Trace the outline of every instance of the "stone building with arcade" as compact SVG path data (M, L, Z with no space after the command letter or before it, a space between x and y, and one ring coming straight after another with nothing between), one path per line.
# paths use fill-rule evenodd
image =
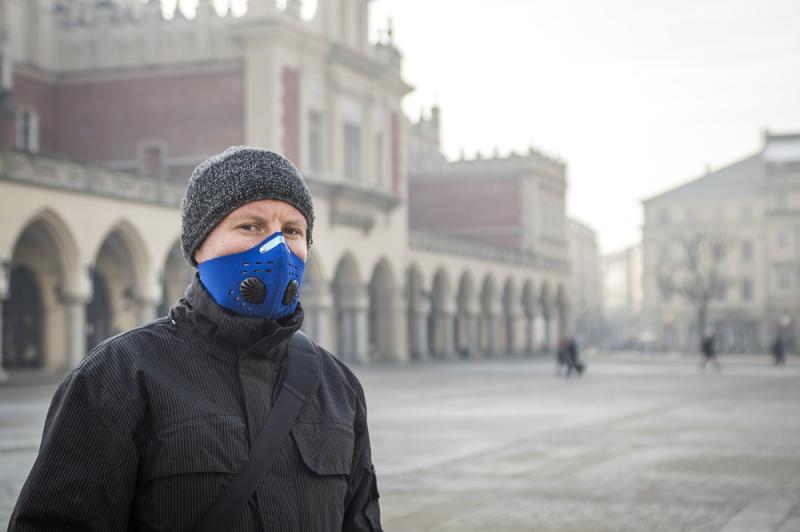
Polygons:
M313 14L298 0L288 0L282 9L270 1L251 2L248 10L231 14L209 0L201 0L190 18L179 12L169 19L155 0L0 0L0 255L1 355L4 369L35 368L58 373L76 364L101 340L161 315L180 297L194 272L182 260L179 244L179 206L185 184L195 164L233 144L249 144L273 149L288 156L306 177L316 202L317 224L300 300L306 310L305 331L346 361L405 361L434 358L524 356L548 350L569 327L568 294L569 265L564 240L565 165L534 152L505 159L440 164L437 171L418 166L410 179L414 146L431 144L418 136L430 123L411 124L401 112L401 99L412 89L401 76L401 56L388 35L378 42L368 40L368 0L320 0ZM416 225L415 200L446 191L508 217L479 218L496 237L480 240L431 223ZM469 199L467 181L503 183L491 199L477 186ZM458 183L436 173L448 167L469 170Z

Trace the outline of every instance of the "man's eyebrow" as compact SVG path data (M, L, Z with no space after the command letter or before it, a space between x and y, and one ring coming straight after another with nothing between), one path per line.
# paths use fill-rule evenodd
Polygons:
M307 224L305 218L301 216L302 217L295 217L285 220L284 223L291 224L296 224L302 226L306 226Z
M263 225L267 225L267 220L257 213L248 211L240 212L231 218L234 223L238 223L244 220L251 220ZM303 216L288 218L283 223L291 224L292 223L302 226L306 226L308 224Z
M262 224L266 224L266 220L262 217L254 212L244 211L232 216L232 221L238 223L244 220L251 220Z

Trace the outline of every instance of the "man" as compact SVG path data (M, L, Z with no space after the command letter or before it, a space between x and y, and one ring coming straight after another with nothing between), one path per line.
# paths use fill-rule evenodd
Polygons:
M774 342L772 345L771 351L774 358L774 366L785 366L785 348L782 336L778 333Z
M721 365L717 357L716 350L716 339L713 329L707 329L706 333L701 342L701 349L703 357L700 366L701 371L705 370L706 366L710 364L713 369L717 371L721 371Z
M182 205L182 246L185 259L199 271L183 298L172 307L168 316L105 341L68 375L56 393L48 413L39 454L11 516L10 531L68 530L95 531L154 530L174 532L193 529L245 463L281 389L281 379L288 355L288 340L301 326L304 314L298 298L314 220L312 200L303 178L289 160L269 151L237 146L202 163L192 174ZM377 483L371 457L363 389L355 376L331 354L318 347L322 377L243 510L237 513L229 531L287 531L380 530Z

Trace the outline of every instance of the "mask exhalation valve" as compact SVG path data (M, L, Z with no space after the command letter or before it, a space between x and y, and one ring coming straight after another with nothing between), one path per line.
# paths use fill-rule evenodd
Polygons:
M299 284L298 284L297 280L292 280L287 286L284 296L283 301L283 305L289 305L296 297L298 293Z
M239 289L241 296L249 303L256 305L261 303L264 299L266 294L266 290L265 286L261 280L255 277L249 277L241 282Z

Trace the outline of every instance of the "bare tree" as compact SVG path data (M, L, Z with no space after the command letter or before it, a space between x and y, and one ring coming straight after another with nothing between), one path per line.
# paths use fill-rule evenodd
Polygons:
M729 248L729 240L725 237L700 233L689 234L673 237L680 249L680 256L674 261L667 262L659 267L658 280L659 287L665 298L674 293L681 297L694 307L697 315L697 328L701 341L705 333L709 307L712 301L720 297L729 282L721 268Z

